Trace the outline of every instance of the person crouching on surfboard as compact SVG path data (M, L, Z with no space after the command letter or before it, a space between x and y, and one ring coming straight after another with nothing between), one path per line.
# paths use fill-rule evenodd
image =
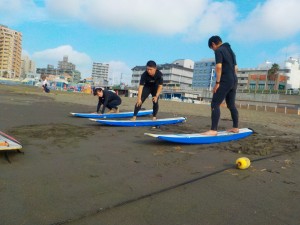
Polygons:
M156 116L158 112L159 107L158 102L159 96L162 90L163 84L163 74L158 70L155 62L151 60L147 62L146 66L146 70L141 76L138 90L138 94L137 101L134 108L134 114L131 120L134 121L136 120L136 117L142 105L146 99L150 94L152 95L153 109L153 120L156 120Z
M108 108L110 111L107 113L119 113L119 109L118 106L121 105L122 100L121 99L117 94L111 91L105 90L104 90L101 88L95 88L94 91L94 96L98 96L99 98L96 112L99 113L101 105L103 105L102 108L101 113L102 115L105 111L105 108Z

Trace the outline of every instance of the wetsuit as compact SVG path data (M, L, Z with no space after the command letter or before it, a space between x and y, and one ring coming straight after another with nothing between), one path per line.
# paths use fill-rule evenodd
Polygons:
M237 85L237 77L235 71L235 66L237 65L236 61L236 57L229 44L224 42L215 52L215 56L216 64L221 63L222 65L222 69L220 83L219 87L213 95L211 106L212 111L211 114L211 118L212 122L211 126L211 130L217 130L220 116L220 105L225 99L227 107L230 110L233 123L233 128L238 128L238 111L235 105L235 101Z
M135 105L134 112L134 116L137 116L137 114L141 108L141 107L144 102L148 97L151 93L152 97L156 96L159 85L163 85L163 74L158 70L156 70L155 76L151 77L146 70L141 76L140 81L140 85L144 86L143 87L141 98L142 104L139 106ZM153 102L153 117L156 117L159 107L158 101L159 97L158 95L157 102Z
M101 112L103 114L105 110L106 107L111 110L112 108L117 109L118 109L118 107L121 103L122 102L120 97L118 95L111 91L106 90L102 90L103 92L103 97L99 97L99 99L96 112L98 113L102 104L103 104L103 106Z

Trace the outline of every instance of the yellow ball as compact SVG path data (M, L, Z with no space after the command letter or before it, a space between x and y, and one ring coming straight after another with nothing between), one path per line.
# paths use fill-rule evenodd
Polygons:
M246 157L240 157L242 158L238 158L236 161L236 167L239 169L247 169L251 164L250 159Z

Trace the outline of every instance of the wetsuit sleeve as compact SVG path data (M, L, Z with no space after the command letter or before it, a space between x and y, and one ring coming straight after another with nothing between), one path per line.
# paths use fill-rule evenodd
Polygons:
M233 59L233 63L235 67L237 64L236 60L236 56L234 52L232 50Z
M141 76L139 85L143 85L144 87L146 80L146 78L145 71Z
M158 85L163 85L163 75L162 72L158 81Z
M104 103L103 101L102 113L101 111L102 115L105 111L105 109L108 104L109 100L111 97L110 93L108 91L104 91L103 93Z
M99 97L96 111L98 113L102 104L102 98Z
M216 64L217 64L221 63L222 65L223 61L223 56L221 52L221 51L216 50L215 53L215 58Z

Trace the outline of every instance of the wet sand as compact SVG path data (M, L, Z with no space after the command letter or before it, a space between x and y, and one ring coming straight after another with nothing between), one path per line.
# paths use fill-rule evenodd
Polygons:
M187 122L179 125L163 126L159 128L139 127L134 128L101 126L90 120L70 117L69 112L95 112L97 99L89 94L54 92L50 94L42 93L39 88L0 86L0 130L13 136L22 142L24 154L10 152L11 165L5 159L3 153L0 153L0 212L1 224L128 224L132 225L161 224L167 225L182 224L196 225L210 224L297 224L300 220L299 211L300 185L300 156L299 152L300 116L287 114L240 109L240 127L249 127L256 131L254 135L239 141L207 145L181 145L163 142L144 136L144 132L161 133L189 133L202 132L210 128L210 105L199 105L160 100L159 118L175 116L187 116ZM238 170L233 167L236 159L245 155L253 161L251 167L246 170ZM219 130L230 128L232 123L227 108L222 108ZM120 111L132 111L136 99L123 97ZM152 107L149 99L143 106L148 110Z

